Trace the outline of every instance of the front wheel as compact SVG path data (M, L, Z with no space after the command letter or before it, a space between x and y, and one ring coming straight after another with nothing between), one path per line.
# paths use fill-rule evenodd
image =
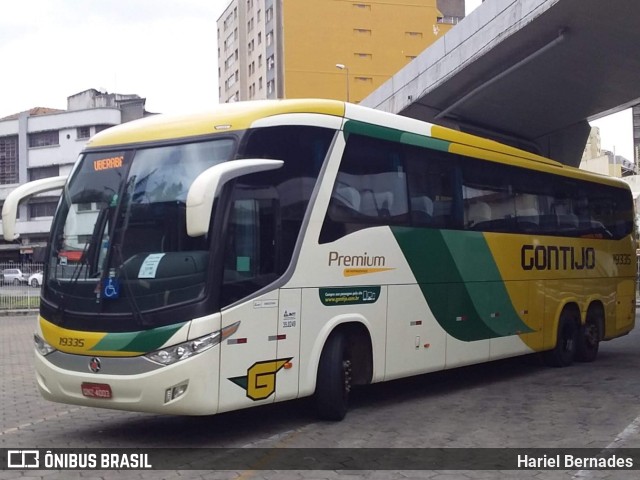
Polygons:
M558 326L558 331L556 345L552 350L545 352L545 360L548 365L555 367L566 367L571 365L576 355L577 344L578 340L578 331L577 324L573 317L567 312L563 312L560 318Z
M328 338L321 355L318 370L316 386L315 399L318 416L323 419L338 421L345 417L348 407L348 402L351 385L351 361L349 357L347 337L339 332L335 332Z
M39 286L38 282L35 278L31 280L31 287L35 288L39 288Z

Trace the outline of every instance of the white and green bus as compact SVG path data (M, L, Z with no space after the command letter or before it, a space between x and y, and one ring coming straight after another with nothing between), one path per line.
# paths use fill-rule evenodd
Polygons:
M223 104L210 113L187 116L155 116L105 130L90 140L69 177L39 180L18 188L2 207L4 236L15 240L17 202L45 190L64 189L51 228L35 342L37 384L44 398L66 403L124 410L197 415L211 414L314 395L320 416L339 420L346 414L350 387L536 352L558 367L596 359L600 341L625 335L634 327L636 265L633 206L629 186L617 180L587 173L536 155L439 126L336 101L294 100Z

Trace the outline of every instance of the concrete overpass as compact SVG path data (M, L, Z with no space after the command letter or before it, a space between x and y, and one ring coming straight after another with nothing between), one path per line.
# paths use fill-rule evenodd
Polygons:
M571 165L578 166L589 132L588 121L623 109L640 102L640 55L636 52L640 41L640 0L488 0L363 101L362 105L450 126L534 151Z

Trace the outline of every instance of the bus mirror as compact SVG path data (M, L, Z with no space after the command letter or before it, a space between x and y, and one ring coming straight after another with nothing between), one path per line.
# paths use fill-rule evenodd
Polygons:
M186 206L186 222L187 234L192 237L204 235L209 231L210 221L214 199L223 185L230 180L243 175L280 168L284 162L280 160L250 159L242 159L220 163L202 172L194 181L188 191Z
M16 227L16 220L19 203L27 198L40 193L63 188L67 179L66 175L65 176L51 177L33 181L20 186L11 191L4 202L2 210L2 220L3 236L6 241L12 241L18 238L19 234L15 231Z

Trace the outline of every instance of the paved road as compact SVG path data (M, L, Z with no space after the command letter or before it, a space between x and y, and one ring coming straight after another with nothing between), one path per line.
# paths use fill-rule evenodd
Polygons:
M599 358L594 364L578 364L566 369L545 368L533 357L524 357L367 387L355 392L352 409L343 423L316 422L306 401L298 401L210 417L169 417L77 407L46 402L37 393L32 374L32 334L35 317L0 317L0 448L125 447L342 447L346 448L435 447L601 448L640 448L640 333L637 329L629 336L602 344ZM329 479L333 480L423 478L446 480L485 478L510 479L636 479L639 471L475 471L264 471L260 470L218 471L183 470L179 471L94 471L88 472L0 471L0 479L23 478L93 478L180 479L203 478Z
M0 293L5 294L14 294L21 293L28 294L39 295L40 288L35 288L25 283L18 285L6 284L8 285L2 284L0 286Z

